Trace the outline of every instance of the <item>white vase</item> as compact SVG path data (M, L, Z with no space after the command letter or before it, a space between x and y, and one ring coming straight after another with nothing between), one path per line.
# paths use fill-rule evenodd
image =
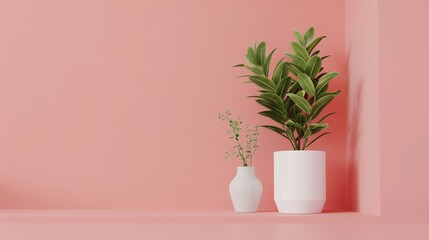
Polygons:
M325 163L326 153L323 151L295 150L297 151L282 151L274 152L274 197L279 212L284 213L321 213L326 200L326 167Z
M236 175L229 185L229 189L235 212L256 212L258 208L260 201L262 193L262 184L256 176L254 172L254 167L237 167L237 171Z

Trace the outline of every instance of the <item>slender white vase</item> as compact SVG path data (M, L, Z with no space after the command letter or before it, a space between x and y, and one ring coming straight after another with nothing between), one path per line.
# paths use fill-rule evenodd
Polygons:
M235 212L256 212L258 208L260 201L262 193L262 184L256 176L254 172L254 167L237 167L237 171L236 175L229 185L229 189Z
M282 151L274 152L274 197L279 212L284 213L321 213L326 200L326 168L325 164L326 154L324 151L295 150L297 151Z

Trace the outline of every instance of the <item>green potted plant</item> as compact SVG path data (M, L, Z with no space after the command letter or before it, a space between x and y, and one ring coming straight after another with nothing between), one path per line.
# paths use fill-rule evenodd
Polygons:
M293 151L279 151L274 153L274 184L275 200L278 210L285 213L317 213L322 211L326 199L325 160L326 153L322 151L307 150L313 143L330 132L323 132L328 128L328 124L323 121L333 113L321 114L325 108L341 91L328 92L330 81L338 76L338 72L325 72L323 66L323 61L329 56L321 56L320 50L315 49L326 36L314 37L314 28L310 27L304 34L294 31L296 40L291 43L293 52L285 54L287 58L282 58L276 65L271 74L270 67L271 59L276 49L266 53L266 43L262 42L248 48L245 58L248 64L239 64L234 67L246 67L252 74L243 76L259 87L259 95L253 96L258 104L267 109L258 113L271 119L277 125L264 125L264 127L279 134L291 144Z
M257 143L259 133L258 126L252 127L247 123L245 127L245 140L243 140L242 131L242 125L243 123L240 116L233 118L230 111L227 110L223 113L219 114L219 119L223 122L228 123L229 129L228 133L234 142L234 147L226 152L225 158L236 158L240 160L242 164L242 167L237 167L237 171L236 175L229 185L229 189L234 208L236 212L256 212L259 205L262 193L262 185L258 178L256 177L252 163L253 156L258 146Z

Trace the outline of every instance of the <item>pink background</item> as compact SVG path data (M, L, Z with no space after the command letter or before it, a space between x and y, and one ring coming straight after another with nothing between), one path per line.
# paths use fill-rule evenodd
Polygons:
M380 93L379 60L379 5L378 1L370 0L346 0L346 47L348 63L349 90L348 103L347 153L348 177L348 205L351 210L372 214L380 215L380 119L380 102L379 97Z
M426 126L429 109L427 97L427 90L429 86L429 78L426 72L428 64L429 48L426 44L429 40L427 9L429 8L429 2L416 0L403 2L380 0L380 90L381 122L380 127L381 139L381 194L382 200L381 209L383 215L412 218L416 217L420 218L429 216L429 185L429 161L428 142L429 130ZM403 125L404 121L408 126Z
M262 108L244 97L255 92L255 86L243 84L235 77L245 72L230 66L242 62L245 49L256 41L266 40L269 48L278 47L277 61L288 50L295 29L302 31L313 25L318 33L330 36L321 46L322 51L333 56L326 61L326 69L339 71L341 76L331 88L344 90L329 108L340 113L329 121L333 134L314 145L313 149L327 150L328 156L328 182L326 210L352 210L377 215L419 218L429 215L429 195L426 184L429 180L425 118L429 110L425 98L429 80L425 73L429 51L426 43L429 39L425 18L429 2L414 0L405 2L381 0L279 1L233 1L96 1L0 0L0 208L128 208L151 209L232 209L227 188L239 161L224 160L224 151L232 145L226 134L227 128L217 120L217 114L227 108L255 125L269 122L255 113ZM272 151L290 149L288 143L271 132L263 130L255 160L256 172L265 186L260 210L274 210L272 182Z
M289 43L293 38L293 29L302 31L313 25L319 34L330 36L321 46L322 52L333 56L326 61L326 70L341 72L341 77L333 84L332 89L342 89L343 93L329 108L340 113L329 120L333 133L312 147L326 150L328 155L328 175L327 210L346 210L346 202L346 78L347 74L344 45L344 0L319 1L267 1L221 1L174 0L154 1L23 1L1 0L0 8L0 208L129 208L152 209L232 209L227 186L235 174L238 160L224 160L224 151L232 144L226 135L227 127L217 120L217 114L227 108L254 124L265 124L270 121L256 114L261 108L244 96L255 93L256 89L253 85L244 85L235 77L244 73L239 69L232 69L232 65L243 62L246 48L256 41L266 40L269 48L278 47L277 60L290 50ZM256 173L265 186L260 210L274 210L272 171L273 151L290 149L289 143L272 133L263 129L260 141L261 147L255 157Z
M349 63L349 81L348 130L348 190L350 209L362 212L391 217L400 217L404 219L427 219L429 212L427 205L429 201L428 182L429 155L427 151L427 143L428 129L425 125L429 109L426 98L429 79L424 72L428 63L429 49L425 43L429 41L429 34L426 27L429 2L414 0L405 2L384 0L374 1L367 0L357 1L346 1L346 41Z

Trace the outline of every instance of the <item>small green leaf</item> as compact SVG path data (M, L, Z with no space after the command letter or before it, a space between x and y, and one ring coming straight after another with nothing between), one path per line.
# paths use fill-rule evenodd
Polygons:
M297 93L295 94L301 97L305 98L305 94L306 94L305 90L302 90Z
M310 54L312 51L321 41L322 40L327 37L325 36L321 36L323 37L319 37L313 40L306 48L306 49Z
M244 67L244 64L236 64L238 65L234 65L233 67Z
M264 75L263 69L259 66L250 66L246 65L244 66L255 74L260 75Z
M257 76L253 76L249 77L249 80L256 84L258 86L264 89L269 90L273 92L274 92L276 87L274 83L271 80L264 76L260 76L256 75Z
M286 132L286 136L287 135L289 140L291 140L291 143L294 149L297 150L297 145L296 147L295 139L294 135L292 131L289 127L285 127Z
M324 87L335 77L339 75L337 72L331 72L324 75L320 78L318 83L316 87L316 94L319 94Z
M266 128L275 132L281 135L286 138L288 138L287 134L286 136L286 131L278 127L274 126L266 125L261 126L265 128Z
M302 35L297 31L294 31L294 34L297 39L301 44L301 45L305 46L306 45L306 41Z
M267 117L278 123L282 125L284 125L285 121L286 121L286 117L282 114L280 114L274 111L262 111L258 113L261 115Z
M258 61L258 65L263 65L265 58L266 44L265 42L261 42L258 46L256 52L256 60Z
M310 58L305 67L305 73L311 78L312 78L316 77L320 70L322 61L317 55L315 55Z
M297 123L292 120L287 120L285 123L286 126L289 126L301 129L304 127L302 126L301 125Z
M307 145L306 147L308 147L314 143L316 141L322 137L326 135L331 133L332 132L328 132L324 133L318 136L314 139L308 144Z
M311 54L312 56L317 55L320 53L320 50L318 50L316 51Z
M279 84L277 83L283 78L282 74L283 76L283 71L284 65L285 63L280 60L276 67L275 67L272 79L275 84Z
M263 69L266 77L267 76L268 78L270 63L271 63L271 59L273 54L276 50L275 48L274 50L272 50L265 60L263 65Z
M320 123L328 117L332 115L336 114L336 112L332 112L326 115L321 118L319 118L321 119L317 122Z
M327 104L332 101L335 96L336 95L327 95L317 100L313 108L310 113L311 118L314 119L316 118Z
M311 136L312 134L312 132L308 127L305 131L304 138L307 138Z
M259 65L257 61L256 60L256 56L254 51L255 50L250 47L249 47L247 51L247 55L245 55L246 60L250 63L254 65Z
M287 96L291 98L294 103L303 111L307 113L309 113L313 110L312 109L310 105L305 98L304 98L292 93L287 94Z
M289 53L285 53L285 55L286 55L298 66L301 71L304 71L307 63L306 62L303 58L297 55Z
M328 124L324 123L325 124L313 123L309 125L310 130L311 129L320 128L327 128L328 126Z
M286 96L287 90L288 89L292 79L289 77L285 77L281 79L277 84L276 90L276 94L282 98L282 99Z
M323 96L327 96L330 95L335 96L341 93L341 92L339 89L338 91L332 92L323 92L318 95L318 97L319 99L325 97Z
M297 121L300 125L304 126L307 122L307 117L304 115L300 113L298 115L297 113L295 120L296 118L296 123Z
M328 128L328 124L310 124L309 127L310 131L311 129L312 134L315 134L327 128Z
M296 76L300 74L302 71L299 70L299 66L298 68L297 65L294 64L289 62L285 62L284 65L285 63L285 68L289 71Z
M284 108L284 103L283 99L276 94L272 93L264 93L259 96L260 98L268 102L270 102L274 104L278 105L279 108ZM286 112L285 110L284 112Z
M288 109L288 113L290 117L290 118L295 119L296 119L297 113L298 115L301 111L293 101L289 101L293 104L290 108L286 108Z
M309 94L313 96L315 95L315 88L312 81L309 76L306 75L308 74L302 73L298 75L298 82L302 89Z
M310 42L313 38L314 34L314 28L312 27L310 27L306 32L304 35L304 37L306 41L306 42Z
M282 118L287 116L287 115L284 108L279 107L278 105L274 104L271 102L266 101L262 99L257 99L256 102L270 110L281 116L282 116Z
M292 48L294 51L296 55L300 56L306 61L308 61L309 57L309 53L307 51L303 46L298 43L294 42L291 43Z

